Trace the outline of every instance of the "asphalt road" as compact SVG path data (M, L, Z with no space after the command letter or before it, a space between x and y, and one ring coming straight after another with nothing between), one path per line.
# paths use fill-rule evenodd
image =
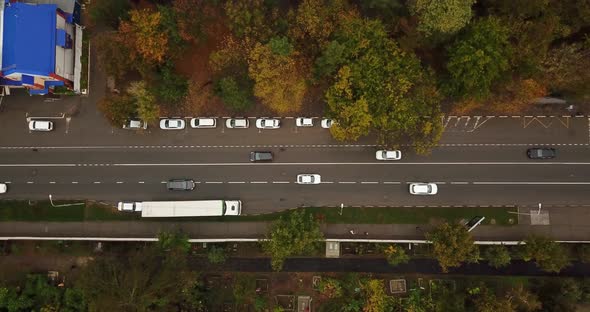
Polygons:
M587 194L590 187L590 150L584 147L566 146L559 149L559 157L553 161L532 161L527 159L523 147L450 147L437 149L431 156L420 156L407 153L401 161L382 162L374 159L374 147L307 148L267 148L275 153L277 161L270 163L250 163L247 157L252 148L117 149L73 149L0 150L0 167L3 181L10 183L10 192L3 198L44 199L51 193L55 198L88 198L115 202L120 200L225 199L239 198L245 202L244 213L260 213L302 206L369 206L520 205L547 204L590 204ZM199 184L193 192L169 192L163 184L170 178L192 178ZM414 196L407 193L410 182L435 182L439 184L439 194L435 196ZM322 185L299 185L294 181L299 173L317 173L322 175Z

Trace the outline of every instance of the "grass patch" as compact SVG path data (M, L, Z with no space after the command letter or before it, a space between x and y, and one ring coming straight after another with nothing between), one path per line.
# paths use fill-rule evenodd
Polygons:
M83 205L79 205L62 207L53 207L49 201L28 201L4 200L0 202L0 221L19 221L38 222L42 221L53 222L71 222L94 221L134 220L140 219L140 216L135 214L123 214L116 211L113 207L91 202L87 202ZM54 205L68 204L77 203L73 201L54 201Z

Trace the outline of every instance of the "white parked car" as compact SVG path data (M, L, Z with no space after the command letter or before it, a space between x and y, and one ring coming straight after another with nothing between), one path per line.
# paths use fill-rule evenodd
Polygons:
M161 119L160 122L160 128L164 130L180 130L185 128L185 121L182 119Z
M409 190L410 194L415 195L433 195L437 194L438 190L438 186L434 183L411 183L409 186Z
M301 174L297 175L297 183L300 184L320 184L321 182L321 176L318 174Z
M249 128L249 120L244 118L231 118L226 120L226 127L231 129L236 128Z
M379 160L400 160L402 155L400 150L378 150L376 153L376 159Z
M7 188L8 190L7 184L3 183L0 183L0 194L3 194L7 192Z
M321 127L325 129L329 129L334 123L334 121L332 119L324 118L321 121Z
M216 128L217 124L216 123L216 119L214 118L192 118L190 122L191 127L194 128Z
M126 123L121 127L124 129L134 130L147 129L147 123L146 123L143 121L136 119L130 119L126 121Z
M51 121L37 120L31 120L29 123L29 129L32 131L52 131L53 129L53 122Z
M280 120L271 118L261 118L256 120L256 127L260 129L276 129L280 128Z
M296 126L299 127L313 127L313 118L299 117L297 118L296 119Z

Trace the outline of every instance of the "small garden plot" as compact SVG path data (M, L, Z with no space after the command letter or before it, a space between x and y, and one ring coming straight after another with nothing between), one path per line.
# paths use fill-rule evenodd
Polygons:
M257 294L267 294L268 292L268 280L266 279L256 279L255 283L256 291Z
M295 308L295 296L291 295L275 295L276 305L286 311L293 311Z
M431 296L434 295L438 294L440 292L446 292L444 291L451 292L455 292L456 290L456 283L454 280L438 279L434 279L429 281Z
M393 279L389 281L389 289L392 294L395 294L406 293L407 289L406 288L406 280L404 279Z

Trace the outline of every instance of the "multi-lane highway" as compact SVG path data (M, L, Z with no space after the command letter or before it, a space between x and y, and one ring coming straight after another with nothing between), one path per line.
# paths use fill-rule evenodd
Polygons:
M327 130L320 128L318 117L313 128L296 128L294 118L282 118L281 130L258 130L252 117L250 129L226 129L224 117L218 117L217 129L186 129L178 131L165 131L153 127L144 132L129 131L110 126L90 104L80 107L80 112L69 118L61 114L59 105L54 103L28 104L29 97L6 98L8 104L0 115L0 182L9 182L9 192L1 198L42 199L51 194L56 198L87 198L111 201L126 200L205 199L210 198L243 199L246 213L256 213L303 206L400 206L507 205L534 205L590 204L590 117L582 116L446 116L440 120L446 130L439 144L429 156L416 156L406 144L401 147L404 153L402 161L382 162L375 160L375 138L370 136L353 143L335 142ZM558 149L558 157L550 161L532 161L526 158L525 150L533 146L551 146ZM439 194L435 196L411 196L407 190L410 182L435 182L439 184ZM32 117L51 117L55 124L55 130L49 133L30 133L25 122ZM169 192L163 184L170 178L191 178L199 183L193 192ZM271 151L276 155L273 163L249 163L249 151ZM294 182L299 173L319 173L322 177L322 185L299 185Z

